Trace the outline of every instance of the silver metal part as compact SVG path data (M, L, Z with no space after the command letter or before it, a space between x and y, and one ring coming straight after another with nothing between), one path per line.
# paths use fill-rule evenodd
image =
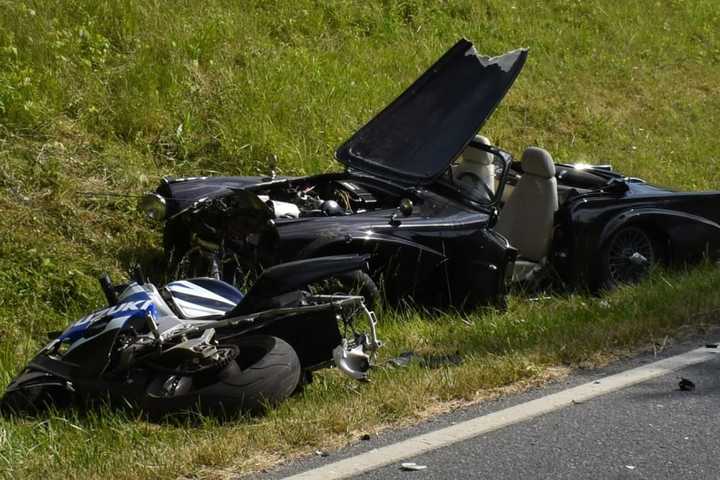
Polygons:
M148 314L145 317L146 322L148 326L148 327L152 333L154 338L158 341L161 341L161 337L159 331L158 326L155 320L152 315Z
M633 264L639 266L643 266L647 264L648 264L648 259L644 256L638 252L634 253L628 257L628 260Z
M205 330L200 337L192 338L172 347L165 352L167 353L173 351L184 350L188 355L188 356L202 359L213 358L218 354L216 346L211 342L215 334L214 328L210 328Z
M333 351L333 360L338 369L351 378L360 381L368 381L368 373L377 351L382 344L377 337L377 319L374 312L368 309L364 302L363 297L353 296L319 295L311 298L334 301L340 300L339 304L353 308L349 316L344 316L345 310L341 308L339 319L354 332L354 317L359 313L365 316L369 329L369 333L355 334L355 338L351 340L345 338Z
M333 357L335 365L345 374L354 379L364 381L368 381L368 373L370 366L370 356L364 352L365 346L361 344L354 347L349 347L347 340L343 339L342 344L337 346L333 351Z
M138 207L149 219L159 221L165 218L167 211L166 201L164 197L156 193L147 193L141 197Z

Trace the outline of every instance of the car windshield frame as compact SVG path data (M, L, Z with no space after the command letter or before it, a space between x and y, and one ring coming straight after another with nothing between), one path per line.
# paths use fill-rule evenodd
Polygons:
M438 184L455 192L465 200L467 200L475 207L480 207L485 209L495 207L500 203L506 184L513 158L510 153L492 145L488 145L473 140L468 143L468 146L487 152L497 157L502 160L502 171L499 176L496 172L495 177L498 181L498 185L491 199L484 196L481 198L472 195L472 191L459 182L452 176L452 165L456 164L457 158L436 182Z

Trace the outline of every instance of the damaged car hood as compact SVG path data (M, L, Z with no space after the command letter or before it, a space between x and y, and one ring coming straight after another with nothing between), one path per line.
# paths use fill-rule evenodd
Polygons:
M463 39L458 42L396 99L336 150L336 158L347 167L378 177L392 180L410 186L429 184L442 175L493 112L511 86L524 65L528 49L520 49L492 58L478 55L471 42Z

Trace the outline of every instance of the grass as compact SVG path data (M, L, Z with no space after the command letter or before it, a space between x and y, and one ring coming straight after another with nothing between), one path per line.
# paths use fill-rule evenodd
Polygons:
M546 146L560 162L612 163L622 172L681 189L717 189L720 178L717 84L720 78L720 4L712 0L597 2L566 0L409 1L167 2L64 0L0 2L0 255L0 384L5 385L41 344L45 332L58 329L103 302L94 277L105 269L118 277L134 260L151 261L159 256L159 236L134 211L135 198L86 195L89 191L139 194L153 188L162 175L267 173L302 174L339 169L332 159L333 148L396 95L461 35L474 41L481 52L496 54L521 46L530 46L530 58L516 85L483 130L496 144L519 154L526 145ZM640 287L623 289L603 299L577 295L534 302L514 297L507 313L480 311L464 318L450 313L437 317L409 311L386 313L380 333L388 344L385 357L406 350L442 353L460 351L467 361L459 368L379 370L370 385L357 385L328 370L306 391L266 417L219 424L209 419L154 425L125 413L102 411L85 416L57 412L46 419L0 419L0 478L175 478L179 476L222 478L229 472L248 471L293 454L342 444L361 430L408 422L454 403L479 399L501 387L541 379L557 367L590 365L712 322L719 305L720 274L710 265L691 272L656 277Z

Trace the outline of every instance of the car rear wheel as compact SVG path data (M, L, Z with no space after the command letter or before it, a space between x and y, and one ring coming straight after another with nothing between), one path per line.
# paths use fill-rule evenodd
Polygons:
M636 283L647 277L652 269L660 261L660 254L658 246L651 233L637 225L620 228L609 240L602 253L601 287L609 289L619 285Z

